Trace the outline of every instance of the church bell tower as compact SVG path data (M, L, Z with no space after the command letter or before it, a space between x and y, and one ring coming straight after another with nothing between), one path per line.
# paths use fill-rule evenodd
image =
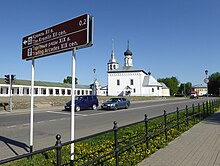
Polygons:
M124 61L124 68L132 67L133 66L132 53L129 48L129 40L128 43L127 49L124 53L125 56Z
M117 62L115 58L114 47L114 41L112 38L112 49L111 58L108 63L108 71L110 71L115 70L119 68L119 64Z

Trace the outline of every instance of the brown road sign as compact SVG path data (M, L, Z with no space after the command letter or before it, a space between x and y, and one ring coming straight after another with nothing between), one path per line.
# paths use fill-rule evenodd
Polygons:
M29 60L33 58L37 58L50 55L59 53L71 50L75 47L75 48L79 49L79 48L91 46L93 43L93 18L87 14L85 14L67 21L48 28L27 36L22 39L22 59L24 59Z

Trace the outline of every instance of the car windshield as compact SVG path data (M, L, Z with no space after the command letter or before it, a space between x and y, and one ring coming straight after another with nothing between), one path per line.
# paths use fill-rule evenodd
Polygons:
M82 101L83 99L83 97L79 96L81 97L77 96L75 97L75 101Z
M120 99L116 98L112 98L108 101L112 102L116 102Z

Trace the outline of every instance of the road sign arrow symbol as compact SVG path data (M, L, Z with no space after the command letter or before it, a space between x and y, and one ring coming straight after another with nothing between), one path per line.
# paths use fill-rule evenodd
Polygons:
M24 40L23 44L26 45L27 44L27 40Z

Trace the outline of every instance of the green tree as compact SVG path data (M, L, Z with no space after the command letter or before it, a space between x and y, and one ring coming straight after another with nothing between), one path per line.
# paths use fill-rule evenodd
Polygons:
M220 74L219 72L215 72L217 73L214 73L210 76L209 77L208 89L208 93L211 94L218 96L220 95Z
M180 94L189 95L192 89L192 83L190 82L186 82L188 83L181 83L179 87L178 92Z
M178 88L179 82L176 77L172 77L170 78L166 78L158 79L159 82L163 82L166 86L170 88L170 92L171 96L175 95L178 91L179 87Z
M72 77L71 76L67 76L67 78L64 78L63 83L72 84ZM78 84L78 78L75 78L75 84Z

